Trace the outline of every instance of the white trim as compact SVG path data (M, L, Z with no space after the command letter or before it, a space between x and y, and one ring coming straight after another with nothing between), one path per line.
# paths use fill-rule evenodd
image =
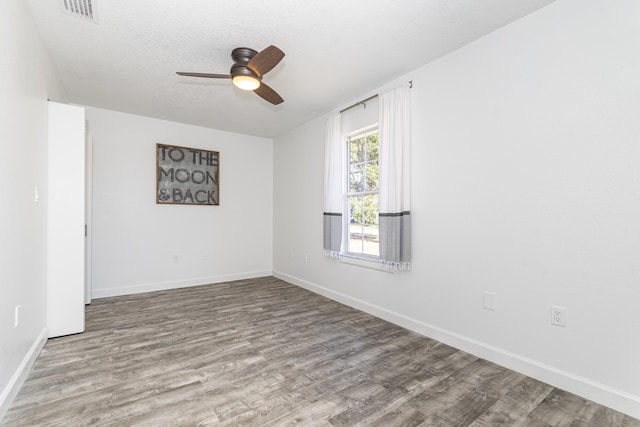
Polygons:
M149 283L136 284L118 287L102 289L93 288L92 293L92 298L97 299L101 298L165 290L204 285L223 282L248 279L269 276L273 275L271 270L237 273L207 277L196 278L173 281Z
M277 278L375 316L425 336L439 341L456 348L531 377L551 385L570 392L629 415L636 418L640 418L640 396L632 394L546 364L464 336L420 321L350 296L275 270L272 275Z
M373 260L367 259L360 257L347 253L340 254L339 259L341 263L357 266L371 269L381 271L388 273L394 273L394 271L390 269L384 264L377 260Z
M47 328L44 328L34 342L13 375L0 396L0 422L6 414L10 406L14 400L27 377L33 365L47 341L48 333Z
M346 138L350 139L356 136L359 136L363 134L370 133L375 131L377 132L379 127L378 122L376 122L356 130L349 132L348 131L345 135Z

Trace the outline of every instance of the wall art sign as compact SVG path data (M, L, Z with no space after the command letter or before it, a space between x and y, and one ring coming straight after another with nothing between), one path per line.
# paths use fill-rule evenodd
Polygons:
M219 205L219 171L220 157L219 152L215 151L161 144L157 144L156 151L157 174L156 179L157 184L156 199L156 204Z

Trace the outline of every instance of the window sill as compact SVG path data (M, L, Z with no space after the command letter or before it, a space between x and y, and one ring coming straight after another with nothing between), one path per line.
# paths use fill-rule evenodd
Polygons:
M347 254L341 254L339 259L341 263L357 266L380 271L393 274L395 272L389 269L383 264L374 259L370 259L362 258Z

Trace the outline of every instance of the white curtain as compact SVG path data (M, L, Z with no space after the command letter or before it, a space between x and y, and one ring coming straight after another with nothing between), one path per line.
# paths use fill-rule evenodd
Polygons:
M399 87L380 94L379 99L380 116L379 121L379 235L381 261L393 270L410 270L411 264L411 227L410 204L410 109L409 88L406 84Z
M340 256L342 238L343 182L344 182L343 171L343 145L341 139L341 116L339 113L327 119L325 141L325 162L324 185L324 247L325 255L336 258Z

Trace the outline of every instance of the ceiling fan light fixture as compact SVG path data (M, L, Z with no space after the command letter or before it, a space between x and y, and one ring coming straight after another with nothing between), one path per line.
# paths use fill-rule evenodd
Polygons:
M177 72L178 75L208 78L223 79L231 79L233 85L243 90L251 91L273 105L278 105L285 101L278 93L266 84L261 83L263 76L277 65L281 61L285 54L277 47L271 45L259 52L249 48L242 47L233 49L231 56L234 62L230 70L229 74L219 74L192 72Z
M261 83L259 79L253 76L247 75L237 75L232 78L233 84L240 89L250 91L257 89Z

